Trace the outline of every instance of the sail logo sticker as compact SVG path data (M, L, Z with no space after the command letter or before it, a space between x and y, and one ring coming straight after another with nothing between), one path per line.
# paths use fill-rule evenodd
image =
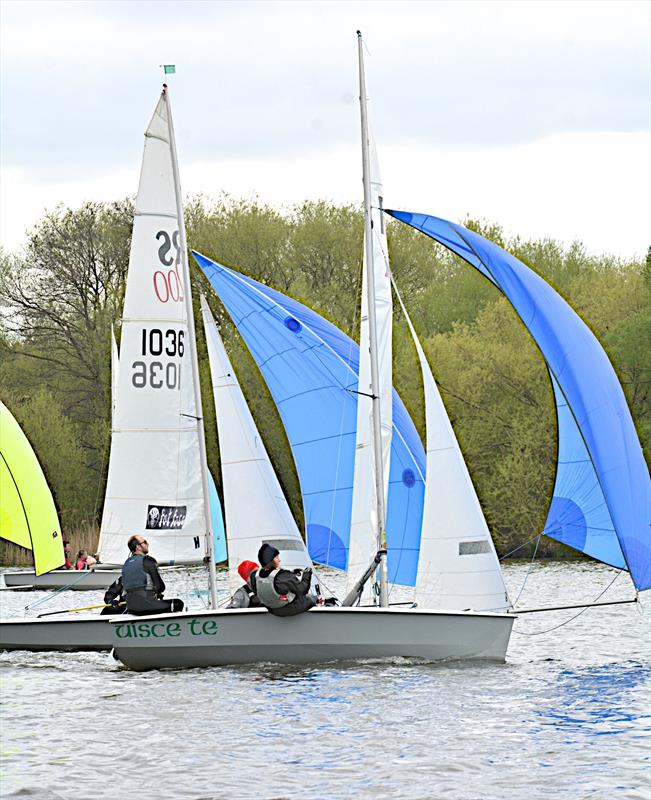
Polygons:
M147 515L145 528L149 530L160 530L181 529L185 521L187 513L187 506L181 506L173 507L167 506L149 505Z

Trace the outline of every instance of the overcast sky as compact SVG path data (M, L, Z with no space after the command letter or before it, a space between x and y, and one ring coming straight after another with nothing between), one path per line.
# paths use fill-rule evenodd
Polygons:
M75 0L0 0L1 133L0 239L6 249L19 250L28 228L59 203L74 207L86 200L114 200L136 192L144 133L163 81L160 63L176 64L177 74L169 77L184 194L200 192L216 199L222 191L286 207L307 198L362 203L355 30L361 27L367 47L366 64L372 118L384 182L385 206L462 220L467 214L502 224L509 234L583 241L590 252L643 255L650 241L649 70L649 2L555 2L373 2L215 2L211 0Z

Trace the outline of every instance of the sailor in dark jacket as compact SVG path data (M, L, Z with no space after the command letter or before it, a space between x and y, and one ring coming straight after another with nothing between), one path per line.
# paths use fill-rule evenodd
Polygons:
M184 606L183 602L179 599L163 600L165 584L159 573L156 560L148 555L149 547L148 543L141 535L133 535L127 543L131 554L123 565L121 578L123 588L125 592L128 612L137 615L143 615L182 611Z
M101 615L113 615L126 613L126 606L125 593L122 584L121 576L108 587L105 593L104 598L105 608L101 611Z
M310 593L310 587L312 575L312 569L304 570L300 579L295 573L280 568L280 559L279 550L265 542L258 552L258 560L262 566L256 576L255 585L256 593L262 604L275 616L293 616L309 610L316 604L316 597Z

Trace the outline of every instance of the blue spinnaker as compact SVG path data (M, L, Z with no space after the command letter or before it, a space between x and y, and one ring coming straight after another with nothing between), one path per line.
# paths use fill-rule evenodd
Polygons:
M651 588L651 482L642 450L623 391L608 357L592 332L562 297L538 275L509 253L480 235L461 226L433 216L407 212L389 211L391 215L428 235L471 264L503 292L532 336L543 355L552 378L558 419L558 466L551 504L543 532L598 560L630 571L635 586L640 590Z
M213 541L213 556L215 564L227 561L227 553L225 531L222 509L212 473L208 472L208 478L209 498L211 517Z
M303 500L309 555L314 562L342 569L346 569L350 529L355 446L358 372L358 346L336 327L303 305L266 286L195 253L195 257L232 319L261 371L281 416L294 457ZM425 465L424 449L409 415L394 390L393 399L394 434L392 447L387 510L387 540L389 580L402 585L415 586L422 518Z

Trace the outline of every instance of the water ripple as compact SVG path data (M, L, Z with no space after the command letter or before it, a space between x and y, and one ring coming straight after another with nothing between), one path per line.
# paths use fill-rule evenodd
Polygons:
M649 598L642 609L626 606L597 609L545 636L513 636L507 664L426 664L410 659L300 667L266 664L235 668L135 673L123 669L107 654L4 654L0 655L2 702L0 794L5 798L99 800L131 797L182 800L319 800L440 798L444 800L612 800L647 800L651 797L650 722L651 647L649 629ZM593 599L612 577L612 571L596 565L566 563L536 566L527 583L526 606ZM528 634L563 623L576 612L562 611L519 618L515 629ZM516 563L505 570L510 588L517 590L528 567ZM18 613L26 603L24 594L5 592L2 607ZM178 579L188 585L197 579L190 570ZM620 580L616 589L623 598L630 593Z

